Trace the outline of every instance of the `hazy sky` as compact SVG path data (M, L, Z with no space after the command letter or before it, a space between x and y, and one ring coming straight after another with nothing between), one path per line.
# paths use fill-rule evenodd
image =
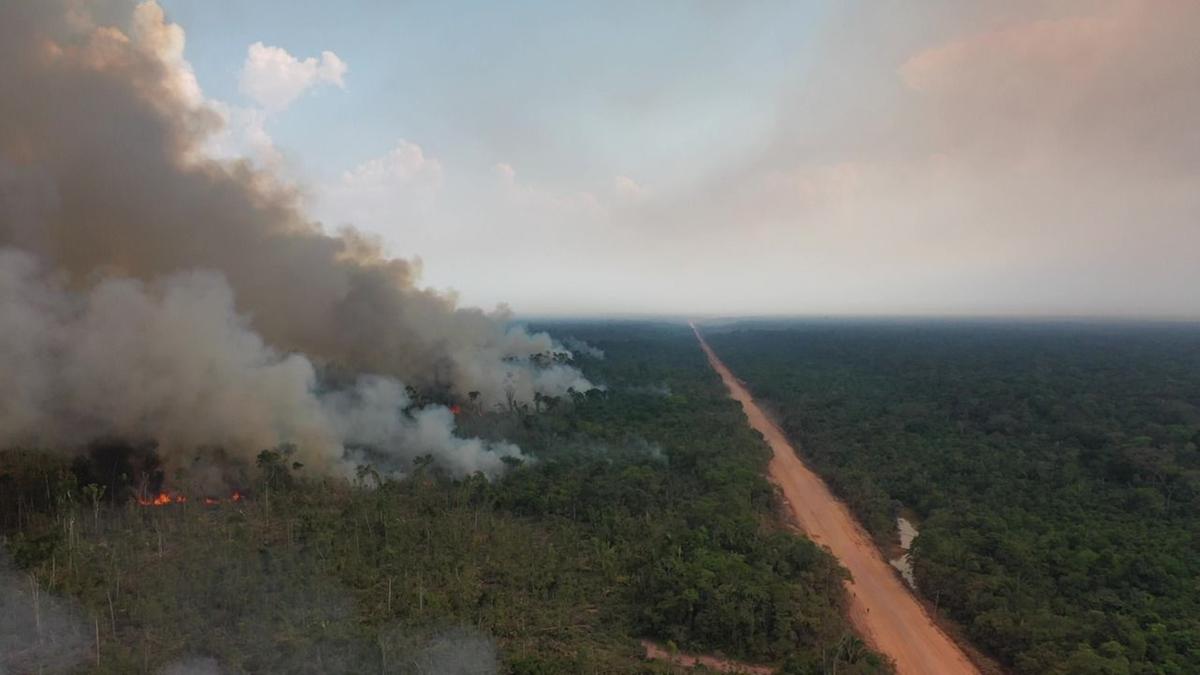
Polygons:
M506 301L519 313L653 312L751 314L1099 314L1200 317L1200 5L1192 0L1052 2L723 2L323 3L163 0L167 16L186 32L185 58L206 97L227 116L227 129L210 144L221 155L247 154L301 184L313 213L331 229L348 222L381 236L392 254L423 259L425 284L458 290L464 303L490 307Z

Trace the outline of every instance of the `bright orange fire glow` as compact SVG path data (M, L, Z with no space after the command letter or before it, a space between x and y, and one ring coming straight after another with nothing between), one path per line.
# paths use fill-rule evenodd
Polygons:
M450 412L451 410L452 414L456 415L460 414L461 410L461 407L457 404L455 404L450 407Z
M152 497L146 497L138 496L136 499L139 505L146 507L159 507L174 504L183 504L189 501L187 496L179 493L172 493L168 491L162 491ZM231 502L239 502L244 499L244 495L240 491L234 490L227 500L206 496L200 500L206 506L214 506L226 501Z
M140 505L145 506L163 506L175 503L185 503L187 500L186 496L176 494L174 495L165 491L159 493L153 497L138 497L137 500Z

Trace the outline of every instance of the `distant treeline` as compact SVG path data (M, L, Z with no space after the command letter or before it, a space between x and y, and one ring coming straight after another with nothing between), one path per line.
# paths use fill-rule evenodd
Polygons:
M212 659L227 672L448 672L457 665L480 670L497 659L504 673L667 672L668 666L643 661L638 637L685 649L780 664L787 673L881 673L890 669L852 633L843 613L843 571L825 551L779 527L773 515L776 495L763 476L769 453L708 366L688 329L679 325L580 324L543 326L595 347L576 362L607 389L502 410L485 410L464 399L457 421L463 434L515 441L533 461L512 467L502 479L452 479L420 461L408 477L393 481L364 469L353 484L309 477L281 451L262 452L241 499L141 507L131 497L144 467L155 466L144 447L105 451L74 464L67 456L20 451L0 452L0 520L13 569L0 576L19 611L0 627L0 645L20 644L23 630L44 631L36 648L3 652L0 670L23 672L74 657L79 670L94 672L157 672L164 666ZM47 623L52 604L59 635Z
M705 332L718 354L777 415L803 454L883 544L893 541L898 508L910 508L920 517L920 533L913 553L920 592L965 628L972 640L1020 673L1198 673L1200 664L1200 326L1161 324L843 323L829 321L722 326Z

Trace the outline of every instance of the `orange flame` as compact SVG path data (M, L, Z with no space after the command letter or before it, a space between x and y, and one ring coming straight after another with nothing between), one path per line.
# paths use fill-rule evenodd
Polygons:
M141 506L163 506L176 503L187 503L187 497L179 494L173 494L163 491L151 498L138 496L137 501Z
M159 507L174 504L182 504L188 502L188 497L182 494L165 491L161 491L152 497L137 496L136 500L139 505L146 507ZM206 496L200 499L205 506L215 506L227 500ZM241 501L246 497L239 491L235 490L231 494L227 501L232 503Z
M450 412L451 410L452 414L457 415L461 413L461 407L457 404L455 404L450 407Z

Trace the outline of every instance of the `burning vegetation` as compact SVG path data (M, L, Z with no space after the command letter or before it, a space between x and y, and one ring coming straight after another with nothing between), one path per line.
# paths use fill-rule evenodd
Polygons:
M149 507L157 507L188 503L189 499L185 494L169 491L162 491L152 496L136 496L136 501L140 506ZM226 497L203 496L195 501L206 506L215 506L225 503L236 503L241 501L245 498L240 491L234 490Z
M204 147L221 128L221 115L204 99L183 56L183 33L155 3L0 2L0 90L21 95L0 97L0 375L7 389L0 401L0 496L6 544L30 591L0 596L0 609L22 607L16 639L0 621L0 671L37 672L48 643L40 619L42 593L70 594L82 608L73 643L100 672L152 672L171 663L214 654L234 672L419 672L462 652L462 640L432 640L436 650L406 649L403 632L414 626L476 625L477 672L496 671L490 634L504 636L518 672L629 671L633 632L767 658L794 652L793 636L805 634L813 663L845 634L832 594L841 571L816 548L784 536L751 537L767 509L757 441L721 426L728 402L710 393L689 401L621 399L611 404L578 369L571 353L547 334L513 325L507 313L459 307L454 297L420 286L417 264L388 257L379 242L349 227L334 232L304 214L297 188L249 163L208 158ZM673 467L639 450L569 454L563 438L587 434L599 448L645 434L679 452ZM733 495L720 509L678 495ZM703 587L712 578L727 579L728 598ZM210 500L239 508L193 508ZM706 373L686 386L712 387Z
M189 468L193 454L215 448L249 465L263 448L292 447L311 473L353 477L366 448L383 474L402 475L426 455L450 473L495 475L522 452L511 443L458 436L454 419L468 399L478 411L520 405L593 387L572 363L570 352L548 336L511 325L507 315L459 307L452 296L420 287L417 265L387 256L377 241L349 227L333 233L304 215L295 187L248 163L210 159L203 148L221 126L221 116L197 91L182 52L182 32L154 2L100 9L66 0L0 6L0 87L23 95L0 99L0 313L0 380L12 385L0 410L0 447L83 449L104 439L152 443L167 469Z
M430 457L419 457L405 479L378 473L367 461L349 482L308 471L297 448L261 449L254 458L208 450L173 465L150 443L97 442L76 459L45 453L0 453L0 525L19 574L0 628L0 666L11 672L35 672L69 645L78 668L104 672L160 672L174 664L209 659L220 672L457 672L455 660L469 658L472 672L660 672L668 666L642 662L637 637L673 642L685 651L716 652L753 662L794 662L791 672L887 673L886 667L852 635L840 608L843 572L823 550L772 525L772 490L761 476L767 455L734 403L723 396L689 333L657 327L645 337L616 328L592 328L607 356L588 367L614 387L532 404L483 408L470 399L441 399L441 415L460 405L457 423L468 433L512 438L539 461L513 462L498 480L454 474ZM61 638L50 630L51 597L69 599L78 610ZM644 390L653 381L680 392L667 397ZM33 588L42 600L43 633L38 634ZM21 632L6 642L5 631L14 624Z

